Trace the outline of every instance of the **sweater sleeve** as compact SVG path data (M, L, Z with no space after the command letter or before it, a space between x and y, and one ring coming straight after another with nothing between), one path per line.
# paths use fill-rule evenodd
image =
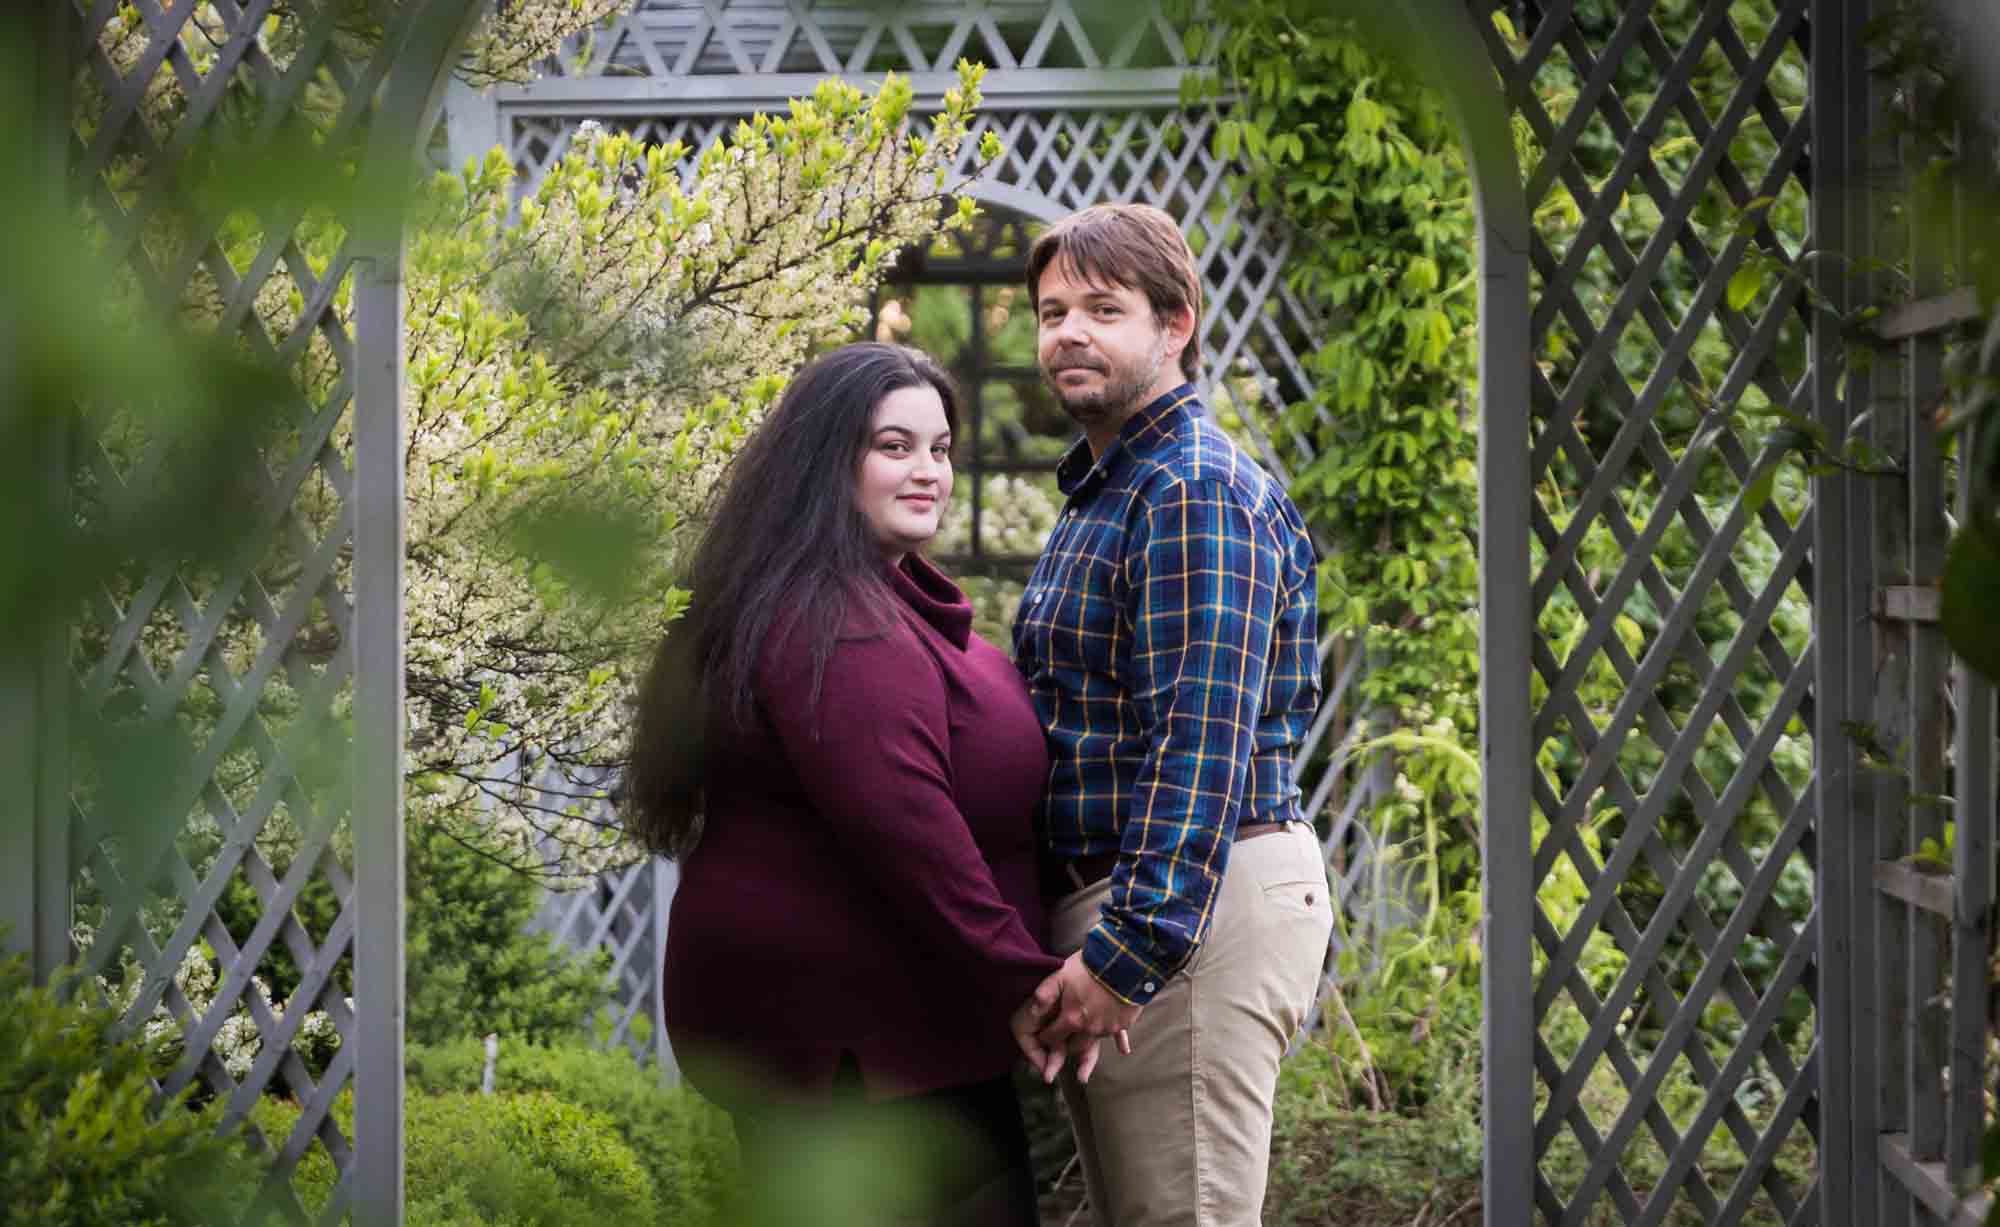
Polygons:
M984 1017L1006 1017L1060 963L1042 950L1014 908L1005 901L952 795L945 685L935 661L900 625L884 635L837 642L826 664L817 704L812 701L812 660L802 648L785 645L766 656L763 685L766 713L807 797L911 935L911 959L932 955L973 987L970 1007Z

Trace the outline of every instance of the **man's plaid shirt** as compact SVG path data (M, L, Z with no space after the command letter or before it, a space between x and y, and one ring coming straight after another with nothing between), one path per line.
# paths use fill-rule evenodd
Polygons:
M1135 1005L1149 1001L1204 940L1237 823L1300 819L1292 760L1319 703L1315 557L1301 518L1284 491L1212 422L1192 386L1184 386L1136 412L1101 458L1079 440L1057 470L1066 508L1027 586L1014 627L1014 649L1049 739L1052 767L1039 824L1050 853L1062 858L1119 850L1105 914L1084 944L1084 964L1109 989Z

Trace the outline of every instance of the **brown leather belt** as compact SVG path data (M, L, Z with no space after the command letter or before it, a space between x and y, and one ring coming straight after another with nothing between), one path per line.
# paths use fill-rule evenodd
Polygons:
M1050 899L1062 897L1097 884L1111 875L1119 855L1115 850L1069 858L1044 857L1040 865L1040 882L1043 896ZM1239 842L1275 833L1290 825L1289 821L1267 821L1238 824L1234 841Z

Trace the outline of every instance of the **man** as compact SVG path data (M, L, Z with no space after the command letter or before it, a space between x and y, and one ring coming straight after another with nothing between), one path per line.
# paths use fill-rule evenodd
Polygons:
M1101 1225L1259 1223L1279 1058L1311 1006L1333 922L1321 852L1293 785L1293 756L1317 708L1316 563L1301 517L1282 489L1208 417L1197 392L1201 287L1188 244L1168 215L1143 205L1094 207L1055 224L1032 247L1027 274L1042 373L1085 436L1062 460L1058 475L1067 505L1022 598L1013 645L1049 738L1052 766L1041 817L1053 944L1068 959L1016 1018L1017 1036L1048 1077L1129 1026L1131 1054L1106 1056L1085 1084L1063 1078L1091 1200Z

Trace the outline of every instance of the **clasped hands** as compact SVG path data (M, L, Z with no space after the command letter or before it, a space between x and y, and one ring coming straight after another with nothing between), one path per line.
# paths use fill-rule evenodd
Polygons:
M1084 966L1080 952L1070 956L1059 969L1046 978L1012 1016L1009 1026L1024 1056L1046 1083L1052 1083L1065 1064L1073 1061L1076 1080L1086 1083L1097 1064L1101 1040L1113 1037L1122 1055L1132 1052L1126 1029L1137 1020L1144 1007L1128 1004L1104 987Z

